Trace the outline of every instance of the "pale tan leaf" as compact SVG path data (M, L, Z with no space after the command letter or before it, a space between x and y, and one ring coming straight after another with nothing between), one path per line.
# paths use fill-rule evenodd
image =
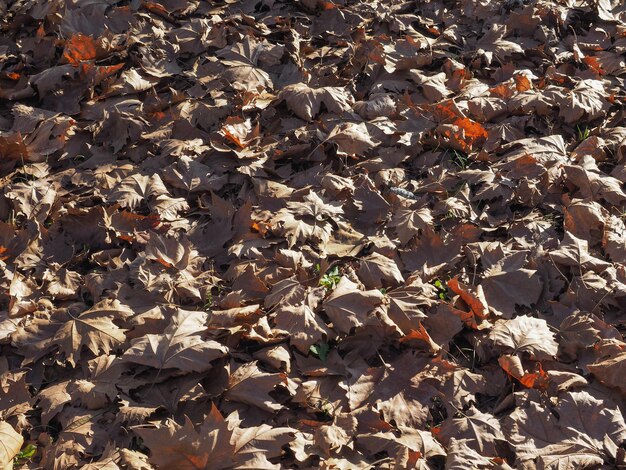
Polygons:
M22 435L16 432L11 425L4 421L0 421L0 469L5 469L10 470L13 466L13 459L19 452L24 442Z

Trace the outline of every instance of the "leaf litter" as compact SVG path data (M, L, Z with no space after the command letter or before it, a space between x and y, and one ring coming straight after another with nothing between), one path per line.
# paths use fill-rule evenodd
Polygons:
M625 386L626 230L625 94L626 8L618 1L335 1L36 1L0 3L0 182L0 468L92 469L363 468L621 468L626 466Z

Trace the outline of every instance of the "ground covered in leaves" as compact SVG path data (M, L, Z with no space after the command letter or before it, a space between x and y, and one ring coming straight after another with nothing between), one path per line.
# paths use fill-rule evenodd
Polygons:
M616 0L451 1L371 1L1 0L0 15L0 466L53 469L484 468L625 468L626 238L625 8Z

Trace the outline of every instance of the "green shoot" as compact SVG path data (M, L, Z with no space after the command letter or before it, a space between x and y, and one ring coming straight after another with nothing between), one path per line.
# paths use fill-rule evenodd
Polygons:
M33 444L28 444L14 457L14 465L21 465L29 461L33 458L37 450L37 446Z
M328 344L324 343L318 343L320 344L315 344L310 346L310 352L314 354L324 363L327 358L328 354L330 350L330 346Z
M206 296L205 304L204 307L205 311L209 311L211 309L214 300L213 295L211 292L208 292Z
M319 285L326 288L328 290L333 290L337 285L341 277L338 266L334 266L323 275L319 282Z
M469 157L461 152L457 151L456 149L452 149L452 153L451 160L454 164L462 170L468 169L467 168L470 162Z
M587 139L590 135L591 130L590 130L588 126L586 124L583 128L578 125L575 127L577 128L578 136L578 140L581 142Z
M449 300L448 294L448 290L447 286L439 279L436 279L433 283L433 284L437 289L437 295L440 300L445 300L443 301Z

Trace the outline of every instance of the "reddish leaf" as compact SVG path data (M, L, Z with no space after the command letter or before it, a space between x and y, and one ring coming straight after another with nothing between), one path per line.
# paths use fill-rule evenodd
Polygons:
M90 36L86 36L80 33L77 33L70 37L66 42L63 56L67 63L77 67L84 61L94 60L96 57L96 41Z

